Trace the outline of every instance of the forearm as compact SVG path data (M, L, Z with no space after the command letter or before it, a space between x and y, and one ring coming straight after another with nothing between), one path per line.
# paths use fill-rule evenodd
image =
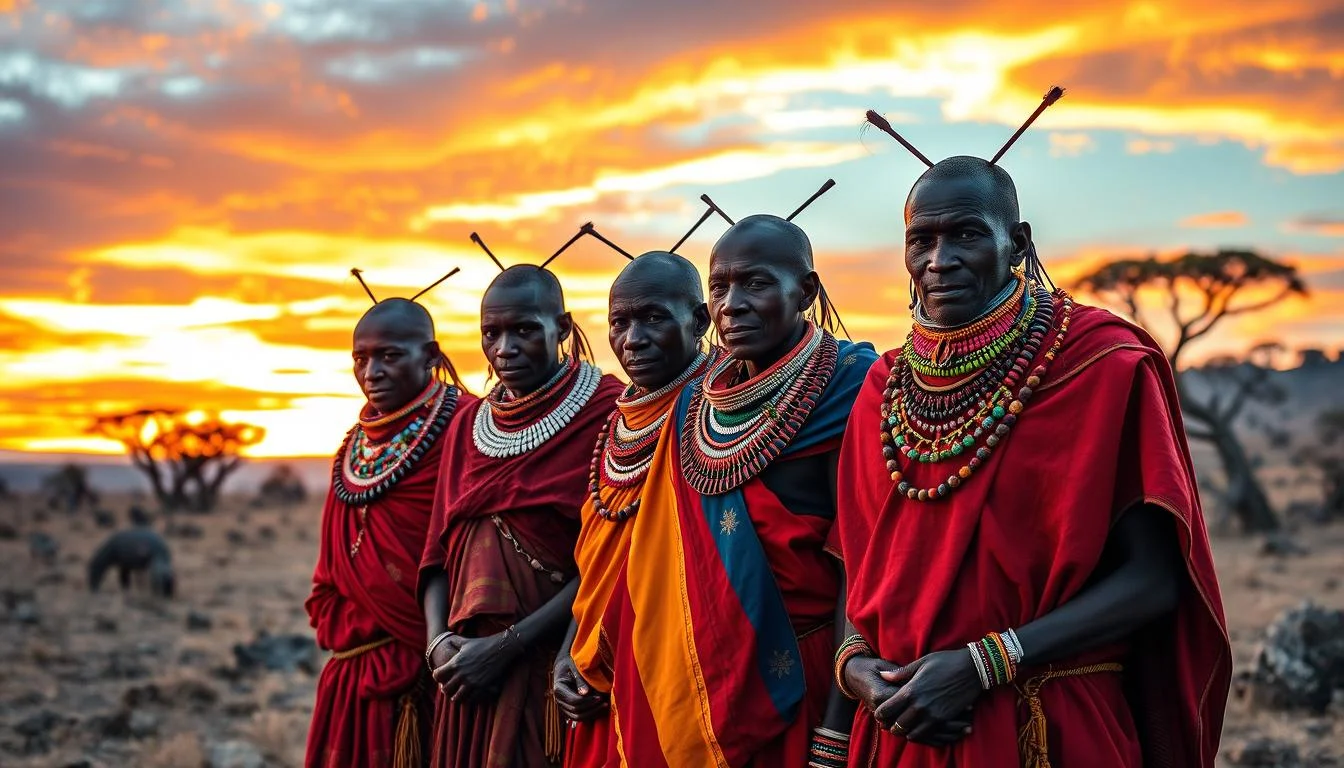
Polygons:
M577 634L577 621L571 616L570 620L560 647L560 651L561 655L570 655L574 640Z
M572 606L579 584L578 579L574 578L552 598L539 609L515 624L514 630L524 645L530 646L556 634L572 620Z
M1114 569L1061 607L1015 630L1021 642L1024 654L1022 663L1032 665L1049 663L1123 639L1137 629L1174 608L1179 598L1182 561L1175 547L1168 512L1149 507L1141 507L1128 513L1117 525L1107 548L1114 547L1119 563Z
M447 630L448 608L448 581L445 573L440 571L429 578L424 590L422 604L426 625L427 636L426 641L427 645L436 637Z

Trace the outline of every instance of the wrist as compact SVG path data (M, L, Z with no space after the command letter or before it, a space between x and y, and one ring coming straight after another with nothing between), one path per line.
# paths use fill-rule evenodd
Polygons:
M986 690L1012 683L1016 678L1018 665L1022 657L1021 645L1012 629L1005 632L987 634L980 640L966 644L972 664L981 687Z
M850 662L858 658L867 658L873 655L871 648L861 635L855 634L845 639L837 650L834 662L834 678L837 689L840 693L851 700L855 700L859 698L849 683L846 672Z
M822 727L813 729L809 753L809 766L815 766L819 768L844 768L848 764L849 734Z

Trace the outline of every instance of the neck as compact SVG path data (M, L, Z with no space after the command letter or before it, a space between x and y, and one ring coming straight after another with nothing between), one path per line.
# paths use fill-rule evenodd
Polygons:
M770 351L759 359L743 361L749 376L753 379L763 371L768 369L781 359L801 341L807 330L807 321L801 320L795 330L788 336L787 340Z

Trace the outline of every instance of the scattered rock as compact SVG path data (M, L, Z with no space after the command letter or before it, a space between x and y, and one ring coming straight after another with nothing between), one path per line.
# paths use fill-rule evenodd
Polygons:
M148 678L152 674L151 670L132 655L121 653L113 651L107 658L107 662L100 676L106 679L118 679L131 680Z
M1333 723L1329 720L1314 720L1303 724L1304 732L1309 736L1315 738L1320 738L1330 734L1333 730Z
M227 716L238 718L249 718L260 710L260 706L254 701L243 700L231 702L225 705L224 711Z
M265 542L272 542L276 540L277 536L276 531L271 526L262 526L257 529L257 535L259 539Z
M1228 758L1235 765L1245 768L1302 768L1301 757L1297 747L1290 743L1261 737L1251 739L1229 751Z
M194 649L185 649L178 655L178 665L185 667L200 667L209 661L209 655L202 651Z
M53 711L44 709L22 720L14 726L15 732L25 739L21 750L26 754L40 754L48 751L52 748L51 731L63 724L73 722Z
M113 512L103 509L99 509L94 511L94 521L98 528L110 529L116 527L116 516Z
M1335 591L1339 586L1339 579L1335 577L1329 577L1324 580L1322 587L1325 592Z
M160 717L149 710L124 708L113 715L94 718L91 722L104 737L112 739L145 738L158 734Z
M11 523L7 522L0 522L0 540L17 540L19 537L19 531L17 527Z
M1280 709L1308 709L1320 715L1328 708L1337 689L1344 689L1344 611L1322 609L1309 600L1281 615L1267 630L1266 638L1256 655L1250 674L1254 701L1260 705Z
M249 742L238 740L231 740L209 744L207 751L206 768L264 768L265 762L264 757L259 749Z
M89 758L82 758L77 760L69 762L63 764L61 768L94 768L94 764Z
M193 523L176 523L168 528L167 533L171 536L184 539L201 539L204 535L204 531L201 526Z
M153 517L145 509L138 505L132 505L128 510L128 519L132 526L144 526L151 525L153 521Z
M300 695L289 691L279 691L271 694L268 698L266 706L268 710L289 711L293 711L302 709L306 706L308 697L304 695Z
M28 536L30 557L35 560L54 566L57 562L60 549L59 543L50 535L42 532L32 532Z
M316 674L320 666L319 651L313 637L297 634L269 635L263 631L252 643L234 645L236 667L242 672L261 670L290 672L301 668L310 674Z
M187 615L186 620L186 626L189 631L203 631L210 630L213 625L213 621L210 615L200 611L194 610L190 610Z
M66 579L66 574L59 570L55 570L46 572L38 577L36 583L41 586L46 586L65 583Z
M94 626L97 631L104 632L115 632L118 628L118 623L114 618L103 615L96 615L94 618Z
M17 623L29 625L35 625L40 623L40 615L35 601L27 601L16 604L11 610L10 615L12 620Z
M226 532L225 537L229 544L235 546L241 546L245 545L247 540L244 533L236 529L231 529Z
M1280 531L1266 535L1261 544L1259 552L1263 556L1275 556L1279 557L1300 556L1308 554L1309 550L1294 539L1290 533Z

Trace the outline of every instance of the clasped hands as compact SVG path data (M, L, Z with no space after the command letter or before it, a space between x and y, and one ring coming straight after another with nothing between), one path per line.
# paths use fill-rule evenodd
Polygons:
M499 694L499 683L523 649L519 644L510 641L505 632L480 638L468 638L457 635L451 635L434 648L431 658L432 676L442 692L453 701L473 704L486 702Z
M553 673L554 682L553 691L560 714L573 724L598 718L609 710L610 704L609 697L604 693L594 690L580 674L570 654L562 652L557 658Z
M861 656L851 659L844 667L845 680L851 691L858 695L860 703L869 710L880 727L913 742L937 746L949 746L970 735L973 706L983 690L969 654L965 648L929 654L903 667L876 657Z

